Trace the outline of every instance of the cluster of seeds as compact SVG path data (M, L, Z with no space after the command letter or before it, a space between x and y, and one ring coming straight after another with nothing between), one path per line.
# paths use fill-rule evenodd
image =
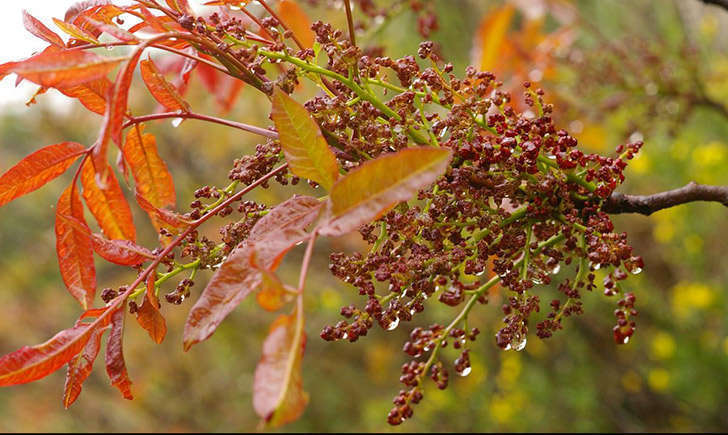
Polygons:
M611 220L601 207L624 179L623 170L643 144L638 142L621 145L614 157L583 153L574 137L554 124L551 105L544 102L544 92L524 82L525 111L517 111L493 74L468 67L463 77L455 76L452 65L443 63L433 42L422 42L417 55L393 59L360 49L342 31L320 21L313 24L318 49L294 49L286 41L292 34L273 18L260 20L262 40L248 38L243 22L233 17L215 15L182 25L200 35L222 43L220 47L251 75L264 93L276 86L291 93L301 77L316 75L323 91L305 103L346 172L366 161L413 145L443 147L453 150L453 159L445 174L411 201L401 203L377 220L359 229L369 248L366 252L330 254L331 273L354 288L364 301L341 308L343 319L322 329L322 339L356 341L377 324L387 331L411 321L431 303L441 303L461 310L448 326L415 327L403 351L412 359L403 366L400 381L407 387L397 397L387 420L396 425L412 415L412 406L422 399L422 381L429 375L440 389L448 385L448 370L437 351L450 343L462 352L453 363L455 373L466 376L470 371L469 342L474 341L479 331L463 329L472 307L489 302L489 290L498 284L502 290L503 323L492 339L503 350L523 350L531 325L542 339L562 328L564 318L582 313L581 294L596 288L597 269L607 271L603 283L606 296L621 295L616 313L615 340L624 344L634 331L634 295L623 294L618 282L642 269L642 260L633 254L624 234L615 233ZM184 253L200 259L200 267L212 267L246 236L265 208L253 203L244 203L225 212L243 214L239 221L223 227L221 246L196 236L183 247ZM257 147L255 155L237 159L229 179L247 185L271 170L282 158L279 143L270 141ZM548 293L540 285L550 283L563 267L574 274L558 283L558 298L549 298L547 313L541 314L542 302ZM204 187L198 197L213 200L230 192ZM194 218L203 215L209 207L198 200L192 204ZM299 182L283 172L276 178L282 184Z

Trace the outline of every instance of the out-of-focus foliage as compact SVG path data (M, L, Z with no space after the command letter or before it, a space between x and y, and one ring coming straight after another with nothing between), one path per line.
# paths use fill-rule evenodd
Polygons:
M282 430L299 431L724 431L728 429L728 293L728 221L725 209L717 204L693 203L649 216L615 216L616 229L628 232L636 251L645 258L645 271L626 285L637 294L641 318L635 335L627 346L615 346L612 336L612 301L595 294L583 297L588 317L567 319L573 325L544 342L531 336L524 352L500 351L492 338L500 323L496 310L480 310L473 315L483 333L471 355L473 368L469 376L452 380L450 389L441 392L429 384L415 418L399 428L390 428L384 419L397 383L404 332L375 330L358 345L322 342L317 336L322 326L338 319L337 310L355 297L350 288L329 276L324 244L320 245L307 286L308 339L304 385L313 400L301 419ZM522 0L506 3L494 0L436 0L440 30L430 35L459 74L473 60L484 62L482 53L473 57L473 43L498 11L509 10L500 51L490 55L503 81L540 78L559 122L591 150L606 152L631 138L646 141L641 155L628 166L623 193L650 193L678 187L690 181L728 185L728 11L690 0L582 0ZM165 304L169 333L162 345L152 345L146 332L129 321L125 348L136 401L122 401L109 385L102 370L93 371L78 402L67 412L60 405L62 370L36 383L0 390L0 431L239 431L256 429L257 419L250 405L254 367L260 356L260 344L274 315L252 309L251 299L233 313L210 341L181 353L181 332L189 301L179 309ZM78 307L66 300L53 251L52 209L64 183L60 180L0 211L0 331L0 350L3 354L24 344L40 342L78 317ZM195 185L223 181L233 158L254 150L255 138L221 127L200 126L190 119L175 129L167 122L148 126L157 133L159 150L174 173L180 204L188 203ZM49 111L40 106L3 108L0 118L0 169L5 170L30 151L62 139L87 144L95 138L100 119L66 107ZM419 42L414 15L405 7L383 24L360 35L361 40L384 45L390 57L415 54ZM265 126L264 100L246 88L228 118ZM569 31L569 43L552 44L539 60L516 59L520 51ZM187 97L201 112L215 113L215 102L194 82ZM129 276L103 264L100 287L124 285ZM345 25L343 10L307 8L308 15ZM300 251L281 265L281 278L292 281ZM444 305L425 314L433 322L454 316ZM338 249L356 249L359 240L355 236L334 242ZM262 190L255 199L271 203L280 199L274 190ZM150 242L154 237L149 227L139 240ZM204 144L205 156L197 155L192 145ZM210 277L200 277L193 293ZM496 61L507 58L510 70ZM147 219L135 209L136 220ZM500 306L497 294L489 302Z

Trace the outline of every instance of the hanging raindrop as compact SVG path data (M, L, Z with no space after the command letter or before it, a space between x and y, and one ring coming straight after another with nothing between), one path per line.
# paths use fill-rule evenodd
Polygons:
M398 319L400 318L395 318L387 327L386 329L387 331L391 331L397 328L398 325L400 320Z
M184 121L184 118L178 117L179 118L174 118L171 122L172 126L176 128L177 127Z

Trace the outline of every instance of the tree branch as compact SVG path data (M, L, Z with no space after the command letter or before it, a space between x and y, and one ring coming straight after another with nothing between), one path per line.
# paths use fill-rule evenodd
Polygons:
M724 9L728 10L728 0L702 0L702 3L715 5L723 8Z
M615 191L606 202L602 208L604 212L612 214L631 213L637 213L645 215L649 215L659 210L690 202L703 201L719 202L728 208L728 186L714 186L698 184L694 182L690 182L686 186L676 189L651 195L626 195Z

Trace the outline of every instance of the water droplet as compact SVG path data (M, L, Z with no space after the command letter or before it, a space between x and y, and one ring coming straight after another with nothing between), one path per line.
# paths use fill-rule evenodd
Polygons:
M551 274L558 274L560 270L560 264L557 263L555 267L551 270Z
M410 315L414 315L416 312L417 311L413 308L411 308L410 311Z
M177 127L184 121L184 118L180 118L182 117L178 118L174 118L171 122L172 126L176 128Z
M527 339L526 335L523 335L519 337L518 336L514 337L513 346L512 345L513 350L517 351L521 351L525 348L527 343Z
M391 331L398 327L399 322L399 318L395 318L387 327L386 329L387 331Z
M627 344L628 343L630 338L629 336L625 336L622 341L623 344Z
M601 266L601 263L591 263L592 268L593 266L594 271L600 270Z
M636 275L640 273L641 273L642 269L641 267L634 267L631 271L632 274Z
M431 348L431 347L432 346L428 345L423 348L423 349L425 352L429 352Z
M459 373L459 375L464 377L469 375L471 373L472 369L472 367L468 366L463 371Z

